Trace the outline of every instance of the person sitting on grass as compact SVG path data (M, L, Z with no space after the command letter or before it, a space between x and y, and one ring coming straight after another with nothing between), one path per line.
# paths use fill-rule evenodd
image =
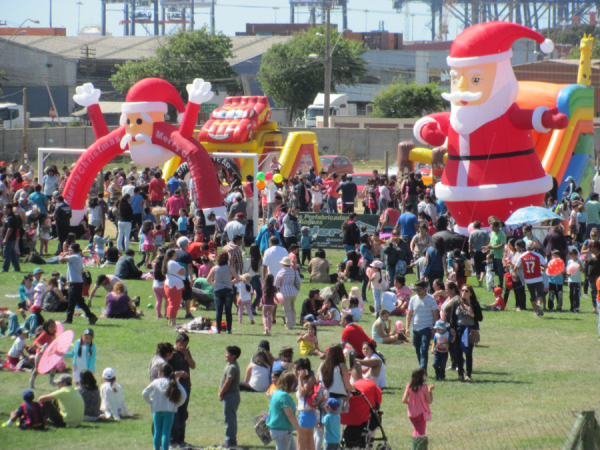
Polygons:
M62 374L56 379L59 390L39 397L38 401L43 404L48 416L48 420L57 428L72 427L80 426L84 419L85 405L84 401L79 391L72 386L72 379L70 375L66 374Z
M143 273L136 265L134 260L135 252L133 249L128 249L125 251L125 255L120 257L116 265L114 275L122 279L139 279L142 277Z
M503 296L503 287L494 287L495 302L493 304L487 305L482 304L481 306L486 310L493 311L505 311L505 302Z
M320 326L337 326L340 324L341 316L340 312L331 298L325 300L325 304L322 311L319 313L319 317L314 323ZM308 322L304 325L307 326Z
M79 391L84 401L85 406L83 422L95 422L99 420L100 416L101 396L97 384L97 382L93 374L90 370L81 371Z
M133 302L126 293L125 286L122 282L116 282L112 292L107 295L106 302L107 309L106 314L107 318L122 319L140 318L143 314L141 310L137 311Z
M325 357L326 353L320 351L318 342L317 333L317 326L313 323L307 323L307 332L298 337L297 342L300 343L300 356L317 356L322 359Z
M385 310L380 310L379 316L373 324L372 329L372 337L375 342L380 343L386 344L390 344L394 343L400 339L400 334L399 332L392 334L391 333L392 326L389 311Z
M109 367L102 372L102 381L103 383L100 388L101 403L100 408L103 414L103 417L107 419L114 418L115 421L120 421L120 417L130 417L131 415L124 400L122 387L116 380L114 369Z
M22 430L36 430L40 431L45 429L47 418L43 404L38 402L34 402L34 392L27 388L23 393L23 399L24 401L16 411L11 412L9 420L1 426L3 427L9 427L18 417L19 421L19 428Z
M359 307L359 300L360 299L351 297L349 301L349 308L344 308L343 311L346 314L351 314L354 322L359 322L362 317L364 311Z
M292 347L282 347L278 355L278 359L274 361L272 368L273 372L280 370L284 372L288 371L293 370L293 363L294 351Z
M317 316L323 305L323 300L320 296L320 289L310 289L308 298L303 301L300 317L301 324L304 324L305 322L313 320L314 321Z
M248 365L246 369L244 381L240 382L240 391L255 392L265 392L269 389L270 381L271 367L269 358L266 351L263 349L259 348L253 356L252 360Z

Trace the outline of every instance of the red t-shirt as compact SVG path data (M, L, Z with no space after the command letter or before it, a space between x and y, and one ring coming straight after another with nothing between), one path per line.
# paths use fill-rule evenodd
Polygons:
M161 178L159 179L155 178L150 181L149 186L150 201L164 201L164 189L166 185L165 180Z
M38 353L45 344L49 344L54 341L55 337L49 334L44 331L35 339L34 343L38 345L39 346Z
M245 197L248 198L253 198L254 194L253 193L252 187L252 183L248 182L243 185Z
M202 242L192 242L189 246L187 252L189 253L193 260L197 260L202 256L201 245L202 247Z
M363 329L359 325L352 323L345 327L342 333L342 338L341 336L342 343L347 343L351 345L356 352L359 358L363 358L362 346L364 342L370 342L376 345L376 342L367 336Z
M520 264L523 269L523 272L526 284L536 283L543 281L541 270L541 264L546 262L542 260L541 255L531 251L529 251L520 256Z
M505 302L502 296L498 296L500 297L496 297L496 302L495 300L494 306L500 307L503 312L505 309Z
M368 421L370 417L370 409L368 404L361 395L355 396L351 394L349 401L349 412L340 415L341 425L359 426ZM382 392L371 379L364 379L355 380L354 385L357 390L364 394L374 409L376 404L382 404Z

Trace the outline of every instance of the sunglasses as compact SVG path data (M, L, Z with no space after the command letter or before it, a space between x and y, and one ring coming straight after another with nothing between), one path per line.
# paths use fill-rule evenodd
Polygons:
M415 288L414 290L415 292L419 292L423 289L419 288Z

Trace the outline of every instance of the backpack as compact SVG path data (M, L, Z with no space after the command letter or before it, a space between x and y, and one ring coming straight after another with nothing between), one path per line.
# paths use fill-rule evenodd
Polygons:
M320 381L314 385L312 392L305 396L305 405L308 405L314 409L324 409L325 404L329 397L329 393L324 387L321 381Z
M83 270L83 284L89 286L92 284L93 280L91 274L89 270L85 270L84 272Z
M37 402L25 402L21 404L23 415L20 419L19 427L23 430L29 430L33 429L38 430L42 430L45 428L46 420L46 416L45 411L43 405Z

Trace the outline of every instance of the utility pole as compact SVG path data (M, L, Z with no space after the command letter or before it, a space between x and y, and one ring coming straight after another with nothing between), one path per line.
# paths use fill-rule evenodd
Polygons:
M24 163L26 163L28 159L28 134L27 129L28 123L27 100L27 88L23 88L23 98L24 118L23 131L22 146L22 150Z
M193 31L194 31L194 13L195 15L194 2L196 0L191 0L190 9L190 30Z
M212 0L211 7L210 17L211 27L211 33L214 37L215 33L215 0Z
M155 0L154 3L154 36L158 36L159 34L159 7L158 0Z
M49 27L52 28L52 0L49 0Z
M129 18L129 3L125 2L127 3L124 3L124 36L129 36L129 22L128 24Z
M136 0L131 0L132 9L131 18L131 36L135 36L136 30L135 31L136 25Z
M101 22L102 36L106 36L106 4L105 0L101 0Z
M330 18L330 5L328 5L326 9L326 48L325 71L324 101L323 122L323 128L329 128L330 101L331 75L332 69L331 41Z

